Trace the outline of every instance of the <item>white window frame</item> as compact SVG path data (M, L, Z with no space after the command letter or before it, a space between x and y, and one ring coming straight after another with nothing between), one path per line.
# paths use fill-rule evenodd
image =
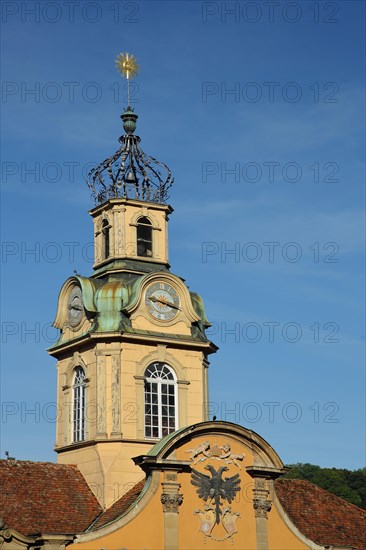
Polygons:
M78 443L86 440L86 379L85 370L80 366L76 366L74 372L72 390L72 411L71 434L71 439L72 443Z
M173 432L178 429L178 387L176 375L173 368L167 363L159 361L155 361L148 366L145 370L145 383L153 384L157 385L158 426L158 435L147 435L147 428L152 433L154 426L152 422L148 426L146 420L147 420L146 407L148 405L153 406L153 402L149 403L146 399L147 393L145 384L144 391L144 437L147 439L160 439ZM163 416L162 411L163 407L162 398L162 387L165 385L174 387L174 416L167 415L168 423L170 418L174 418L174 429L167 425L167 434L163 434L163 430L166 426L163 426ZM159 377L155 377L147 375L147 371L154 366L168 369L173 378L169 379L160 376ZM153 417L154 416L151 411L149 416ZM154 395L154 393L150 390L149 394ZM165 406L170 407L169 402Z

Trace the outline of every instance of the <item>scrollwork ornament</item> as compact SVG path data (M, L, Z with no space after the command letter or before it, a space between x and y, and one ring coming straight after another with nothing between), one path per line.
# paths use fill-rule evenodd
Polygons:
M12 539L12 530L6 527L4 529L0 531L0 540L8 542L9 541Z

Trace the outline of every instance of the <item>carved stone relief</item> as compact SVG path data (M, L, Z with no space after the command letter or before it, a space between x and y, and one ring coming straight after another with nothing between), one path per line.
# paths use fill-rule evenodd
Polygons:
M239 474L227 477L223 477L223 473L228 470L228 466L222 466L217 470L210 464L206 464L205 469L209 471L211 475L207 475L192 468L191 484L197 487L196 491L198 495L205 502L203 509L195 509L194 514L198 516L200 523L199 531L204 534L204 538L208 537L216 541L223 541L227 539L231 539L234 534L238 532L236 522L240 516L239 512L232 511L230 504L234 501L236 493L240 491L240 479ZM217 447L217 452L214 445L211 450L212 456L208 457L206 455L197 459L202 452L207 453L210 448L206 441L200 449L197 448L190 451L196 458L196 462L202 461L208 458L216 458L234 463L238 459L230 459L230 446ZM236 466L240 467L237 463Z
M163 512L169 512L178 513L178 509L181 504L182 504L183 500L183 495L178 493L176 494L171 494L163 493L161 496L161 502L163 506Z
M259 479L255 479L255 486L253 490L253 505L255 513L255 517L260 518L267 518L268 512L271 510L272 504L271 500L269 498L269 494L270 492L267 487L265 480Z
M227 465L232 463L240 469L242 469L238 461L243 461L246 455L242 454L238 454L232 453L231 449L230 444L224 444L222 447L216 444L212 445L207 440L199 445L195 448L187 451L186 452L191 454L191 459L193 462L195 464L206 461L208 459L223 460Z

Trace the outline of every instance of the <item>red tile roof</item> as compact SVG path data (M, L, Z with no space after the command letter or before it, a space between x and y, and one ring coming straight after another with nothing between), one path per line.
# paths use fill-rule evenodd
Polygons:
M145 478L135 485L124 495L114 503L111 507L98 517L97 521L92 526L91 530L96 530L115 520L125 512L135 501L141 492L145 484Z
M0 515L6 526L25 535L40 534L72 534L79 533L85 530L102 510L100 506L77 467L73 465L64 465L45 462L38 462L11 460L0 460Z
M42 462L0 460L0 515L6 526L26 535L45 534L74 534L81 533L88 529L94 531L112 522L125 513L136 500L143 489L146 480L141 480L107 510L103 511L77 467L73 465L64 465ZM280 479L275 482L276 493L286 513L299 530L311 540L321 545L329 545L340 546L362 550L366 547L366 511L306 481L289 479Z
M286 513L299 530L312 541L322 545L336 545L363 550L366 546L366 511L323 489L305 480L285 479L278 479L275 483L275 491Z

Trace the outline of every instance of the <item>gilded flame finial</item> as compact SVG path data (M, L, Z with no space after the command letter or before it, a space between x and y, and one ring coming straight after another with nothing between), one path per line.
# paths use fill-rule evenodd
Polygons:
M132 77L133 78L138 75L139 70L139 66L135 57L126 52L127 53L120 53L117 57L115 63L116 63L117 71L124 75L128 79Z
M146 154L139 146L140 140L139 136L134 135L138 116L130 106L130 80L136 77L139 71L139 66L135 57L128 53L119 53L115 61L118 72L127 79L128 97L128 104L121 116L125 133L119 139L121 146L112 156L106 159L88 173L88 185L91 190L97 204L101 204L110 199L120 197L148 202L166 204L168 197L168 190L175 180L166 164Z
M119 53L115 61L117 70L121 75L126 77L127 81L128 89L128 109L130 105L130 79L136 77L139 72L140 67L135 56L130 54L126 52L126 53Z

